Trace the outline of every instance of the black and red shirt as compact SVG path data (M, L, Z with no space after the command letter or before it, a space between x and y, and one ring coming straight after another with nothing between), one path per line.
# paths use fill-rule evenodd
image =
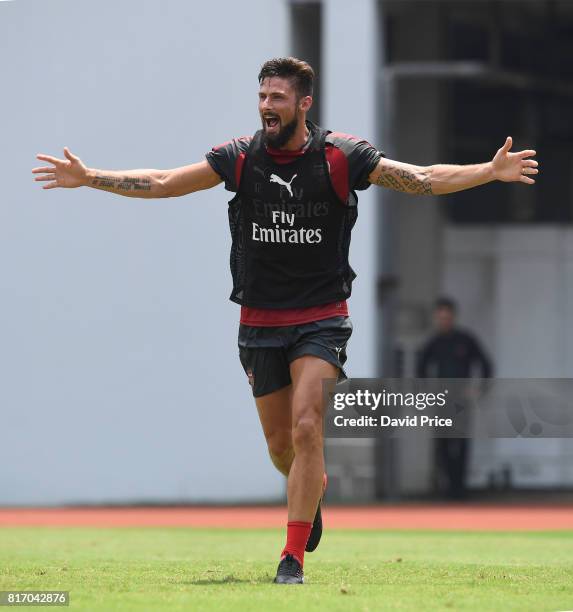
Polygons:
M368 177L384 154L364 140L350 135L337 132L330 132L326 137L325 152L332 187L341 201L348 202L354 190L363 190L369 187ZM304 308L276 309L257 308L241 306L241 324L253 326L279 326L301 324L337 316L349 316L346 300ZM237 193L247 153L253 137L240 137L213 148L206 156L208 162L224 181L226 190ZM308 144L298 151L273 150L267 146L267 152L276 164L291 164L306 153ZM308 125L312 135L313 125L309 121Z

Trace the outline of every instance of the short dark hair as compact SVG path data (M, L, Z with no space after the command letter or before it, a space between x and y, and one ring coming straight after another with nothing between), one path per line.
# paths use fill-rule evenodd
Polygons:
M456 313L457 309L457 304L454 299L444 296L438 298L435 302L434 307L435 310L445 308L449 310L453 313Z
M259 85L265 78L274 77L286 78L291 80L299 98L307 96L312 96L313 92L314 72L313 68L305 61L292 57L276 58L267 61L263 65L258 76Z

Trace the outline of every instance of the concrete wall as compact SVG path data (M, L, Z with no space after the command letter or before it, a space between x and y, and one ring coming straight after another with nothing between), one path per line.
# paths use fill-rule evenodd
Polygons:
M425 337L428 327L428 307L440 291L442 256L442 217L439 198L389 192L387 197L394 209L395 274L398 279L397 298L394 321L395 344L404 352L404 376L414 376L414 356ZM394 91L393 111L390 119L392 127L389 157L412 164L427 165L442 162L444 98L442 83L433 79L412 77L391 79L385 81ZM393 62L403 62L440 59L443 40L441 35L442 19L438 4L430 2L401 7L407 14L393 21ZM404 495L424 493L430 490L433 464L433 442L425 432L420 432L415 441L396 440L396 467L399 492Z
M239 362L236 346L239 308L227 300L231 288L226 203L230 195L222 188L178 199L145 202L86 189L42 191L30 178L37 151L60 156L66 144L90 166L113 169L173 167L199 161L212 146L258 129L256 73L264 60L288 52L288 8L282 0L223 1L216 3L134 1L86 3L69 0L35 1L0 2L0 45L2 141L0 164L3 182L0 210L0 314L0 389L0 504L53 504L66 502L264 499L283 496L284 479L270 465L251 394Z

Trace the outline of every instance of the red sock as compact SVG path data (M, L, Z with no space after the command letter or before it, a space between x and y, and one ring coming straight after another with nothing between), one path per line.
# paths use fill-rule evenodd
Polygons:
M289 521L287 524L287 542L281 554L281 559L290 554L296 558L302 566L304 562L304 557L305 549L310 533L312 527L312 523L299 521Z

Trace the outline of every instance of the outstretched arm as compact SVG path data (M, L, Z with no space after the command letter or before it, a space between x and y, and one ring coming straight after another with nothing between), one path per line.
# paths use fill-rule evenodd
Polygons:
M536 181L528 175L538 174L538 161L529 158L537 154L534 150L525 150L511 153L512 138L508 137L505 143L497 152L492 161L480 164L462 165L439 164L428 166L418 166L383 158L369 176L370 183L411 194L424 195L443 195L475 187L496 180L507 182L520 182L533 185Z
M36 157L53 165L33 168L32 173L37 174L36 181L50 181L42 188L47 189L59 187L68 188L86 186L130 197L147 198L159 198L174 197L213 187L220 183L221 179L206 161L170 170L156 170L148 169L119 171L99 170L86 167L79 157L74 156L67 147L63 149L66 160L39 153Z

